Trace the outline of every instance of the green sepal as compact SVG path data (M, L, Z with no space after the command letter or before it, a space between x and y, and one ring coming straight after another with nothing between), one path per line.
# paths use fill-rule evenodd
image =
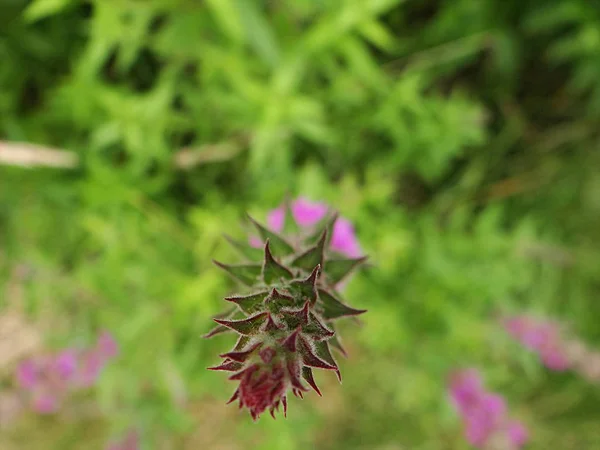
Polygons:
M324 341L317 341L313 343L316 356L323 361L327 362L327 363L336 368L336 375L341 383L341 374L338 367L337 363L331 354L329 347L328 342Z
M244 258L249 261L256 261L262 257L262 251L245 243L235 239L227 234L224 233L223 236L228 243Z
M313 389L319 396L323 396L322 395L314 379L311 368L306 366L302 368L302 376Z
M294 219L292 211L292 198L287 193L283 201L284 215L284 220L283 231L288 235L294 236L299 234L300 229L298 225Z
M320 357L316 354L317 350L312 348L310 344L306 340L303 336L299 340L299 352L302 357L302 361L306 366L330 370L338 370L337 365L325 361Z
M263 303L269 294L268 290L245 296L233 296L225 297L225 300L235 303L242 311L246 313L251 314L260 310Z
M294 249L292 245L286 241L283 237L276 233L268 229L256 221L249 215L247 215L248 218L258 231L263 241L269 240L275 252L280 255L285 256L293 253Z
M213 263L224 270L234 278L247 286L253 286L257 284L262 271L262 266L259 264L243 264L229 265L213 260Z
M329 248L333 234L333 229L336 222L339 216L338 212L334 212L331 216L327 216L318 223L315 227L318 231L309 236L307 240L309 242L314 242L320 239L322 233L325 231L327 232L325 243L325 248Z
M240 334L245 335L255 335L261 332L261 327L267 319L268 313L266 312L262 312L255 315L245 319L239 320L235 320L213 319L217 323L233 330Z
M331 324L330 322L329 326L331 330L335 333L333 337L332 337L328 340L328 344L339 352L345 357L347 358L348 355L344 347L342 346L340 338L338 333L335 332L335 328L332 322Z
M232 350L233 351L241 351L250 341L252 339L251 336L241 335L240 335L236 344Z
M319 265L323 266L324 251L328 233L325 229L321 234L318 243L297 257L292 261L291 266L307 270L312 270L315 266Z
M312 311L309 315L310 317L309 323L303 327L303 332L308 335L310 335L312 339L317 340L325 340L330 338L334 336L334 331L331 330L323 325L318 319Z
M207 339L211 338L216 335L227 332L231 331L230 329L221 325L218 325L210 331L202 336L203 338ZM224 319L231 319L235 317L239 312L236 308L232 308L216 316L215 318Z
M317 301L317 292L316 283L320 274L320 265L317 265L307 279L301 280L294 280L289 285L289 292L295 297L297 302L302 304L308 299L313 304Z
M276 261L273 256L270 249L270 241L268 238L265 243L264 252L264 260L262 270L262 276L265 283L269 285L282 279L290 280L294 277L291 271Z
M323 310L322 316L327 320L332 320L340 317L349 316L355 316L366 312L366 310L360 310L352 308L344 304L330 293L320 288L318 291L320 301L319 303Z
M294 298L280 292L274 287L266 298L265 297L264 303L269 311L273 313L277 313L281 311L282 307L288 307L294 305Z
M324 271L327 275L327 279L332 285L336 285L352 272L356 267L362 264L367 260L366 256L358 258L349 258L327 259L324 264Z

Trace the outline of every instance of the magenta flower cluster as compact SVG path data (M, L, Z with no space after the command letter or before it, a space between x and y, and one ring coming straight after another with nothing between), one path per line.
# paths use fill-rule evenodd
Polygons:
M536 353L544 365L551 370L558 371L573 370L585 379L595 382L600 381L600 352L591 349L579 339L565 336L559 323L546 319L540 319L527 315L518 315L502 319L506 332L528 349Z
M527 430L521 422L511 419L508 415L505 400L497 394L486 391L483 385L479 372L474 369L464 369L451 375L449 387L449 393L452 401L460 415L465 427L465 437L470 444L477 448L487 450L499 448L507 450L518 450L528 441Z
M53 354L43 354L28 359L21 362L16 371L16 382L22 393L28 407L39 414L49 414L58 411L66 398L74 392L92 386L97 380L106 364L118 354L117 344L111 334L105 331L99 336L95 345L87 349L66 349Z
M570 366L570 362L565 350L563 339L560 332L559 324L548 320L541 320L525 315L521 315L503 319L503 324L506 331L524 346L538 355L545 366L552 370L559 371L567 370Z
M342 217L338 217L333 228L331 240L331 250L352 258L360 257L362 253L352 222ZM300 228L309 229L318 224L330 212L330 208L324 202L314 202L309 200L304 197L299 197L292 201L290 205L291 212L294 220ZM285 206L281 205L279 207L269 212L267 218L267 225L272 231L281 232L284 226L285 210ZM250 240L251 245L258 248L262 247L263 243L260 239L252 238Z

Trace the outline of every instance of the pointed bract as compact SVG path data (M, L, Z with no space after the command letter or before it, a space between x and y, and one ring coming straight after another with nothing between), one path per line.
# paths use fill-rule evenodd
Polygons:
M262 276L265 283L269 285L282 280L290 280L294 277L291 271L276 261L273 256L270 249L270 241L267 239L264 250L264 261L262 269Z
M263 329L263 331L270 332L278 331L281 327L277 325L277 324L273 319L272 315L269 313L267 313L267 320L265 325Z
M247 286L252 286L256 284L260 275L262 271L262 266L258 264L249 264L229 265L213 260L213 263L219 267L224 270L234 278Z
M341 383L341 374L338 367L337 363L331 354L328 343L329 342L321 341L314 342L315 355L320 359L335 368L338 379Z
M288 295L284 294L280 292L274 287L264 301L267 306L270 310L278 310L282 307L294 305L294 298Z
M310 320L308 325L303 328L303 332L308 335L315 340L325 340L331 338L335 333L331 330L322 324L314 313L310 313Z
M358 258L329 259L325 262L325 271L327 274L327 278L332 285L336 285L349 275L356 268L360 265L366 262L367 258L368 257L365 256Z
M294 252L293 246L289 243L280 235L268 229L256 221L249 215L246 215L251 222L256 228L260 235L263 241L269 240L274 250L280 255L285 256L290 254Z
M230 359L234 361L241 362L245 362L252 353L263 345L262 341L252 345L249 349L242 351L234 351L219 355L222 357Z
M260 248L255 248L233 238L227 234L224 233L223 236L227 242L231 244L239 254L249 261L255 261L261 258L262 254Z
M338 319L336 318L347 316L354 316L362 314L366 312L366 310L357 310L346 305L339 300L326 290L320 289L318 290L319 296L319 302L323 309L323 317L327 320Z
M248 313L252 313L256 312L260 309L265 298L269 295L268 291L262 291L257 293L245 296L234 296L224 297L225 300L236 304L243 312Z
M208 370L223 371L229 371L234 372L239 370L244 366L240 363L235 361L227 360L218 366L210 367L209 366Z
M323 231L322 235L316 245L312 247L293 260L291 264L292 266L307 270L313 270L314 267L323 265L324 253L325 245L327 236L327 232Z
M287 309L281 309L280 313L283 320L290 329L294 329L298 327L305 327L309 326L310 301L307 300L302 308L297 310Z
M246 319L240 320L232 320L214 319L214 321L239 333L245 335L250 335L257 334L260 330L261 325L266 321L268 314L269 313L263 312L257 314Z
M334 335L328 342L333 348L340 352L343 356L347 358L349 356L348 355L345 349L342 345L338 336L339 335Z
M281 343L281 346L289 352L293 353L297 351L297 342L301 329L299 326L297 329L293 331L290 335L283 339Z
M235 305L231 310L215 319L218 326L208 333L208 337L227 332L237 332L238 339L233 349L220 355L224 360L221 364L209 369L233 372L229 378L240 383L228 403L238 400L240 408L246 408L254 421L267 410L273 417L283 403L283 414L287 416L287 391L301 398L311 388L321 395L313 376L312 368L332 370L341 378L337 363L331 353L331 347L346 355L332 322L336 319L347 316L356 316L364 312L344 304L336 292L336 285L364 262L365 258L346 259L341 257L342 241L350 232L355 251L359 249L350 223L345 219L341 219L346 227L338 227L337 214L327 216L328 206L305 199L298 199L271 212L268 221L270 229L249 218L258 231L264 244L262 260L258 263L231 265L215 262L218 266L249 287L248 293L224 298ZM247 261L256 261L260 256L256 246L257 236L252 237L248 246L226 235L226 239ZM287 233L291 225L296 225L301 232L289 241L278 232Z
M303 367L302 371L302 375L303 377L316 393L320 396L322 396L322 395L313 377L312 370L310 367Z
M318 264L313 270L309 277L305 279L292 281L289 286L289 289L293 296L297 298L297 300L303 303L308 299L313 305L317 299L317 292L316 283L318 279L320 271L320 267Z
M226 404L229 404L233 402L234 401L239 398L239 388L237 388L230 399L228 401Z
M329 364L329 363L321 359L316 355L314 351L304 338L300 338L300 352L302 356L303 361L306 366L325 369L330 370L338 370L337 366Z

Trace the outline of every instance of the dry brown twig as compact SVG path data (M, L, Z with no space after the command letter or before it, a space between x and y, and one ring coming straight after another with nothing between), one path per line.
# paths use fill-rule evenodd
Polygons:
M26 168L47 167L62 169L74 169L80 166L81 160L75 152L47 147L31 143L0 141L0 165L18 166ZM200 165L230 160L239 154L244 149L240 142L234 140L221 143L201 145L197 147L183 148L175 153L173 157L174 166L181 170L189 170Z

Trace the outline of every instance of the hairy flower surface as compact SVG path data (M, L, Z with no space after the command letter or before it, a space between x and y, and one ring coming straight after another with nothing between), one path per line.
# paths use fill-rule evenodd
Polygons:
M336 250L334 243L336 225L340 220L336 214L331 214L327 206L300 198L269 213L267 228L251 219L262 240L263 253L261 262L251 260L256 253L256 237L248 248L242 243L227 237L246 260L243 264L230 265L214 262L246 287L244 293L224 298L235 307L213 320L219 325L205 336L210 337L227 332L233 332L239 335L237 342L230 352L222 354L223 363L209 369L233 372L229 379L240 383L229 402L238 401L240 408L247 408L254 421L267 410L272 414L281 407L286 415L287 407L287 394L290 390L300 398L309 386L321 395L311 371L317 368L333 371L341 379L339 368L331 352L331 347L345 355L333 322L342 317L359 315L366 311L352 308L342 301L336 288L354 269L365 261L366 257L354 258ZM300 228L298 234L286 235L280 233L292 222ZM346 231L338 236L340 240L348 239L353 229L343 224Z
M474 369L464 369L451 375L449 387L449 395L454 405L461 416L465 426L465 438L473 446L484 450L495 448L495 442L503 442L504 448L512 450L520 449L527 442L527 430L520 422L509 419L505 401L500 395L488 392L484 387L479 372Z

